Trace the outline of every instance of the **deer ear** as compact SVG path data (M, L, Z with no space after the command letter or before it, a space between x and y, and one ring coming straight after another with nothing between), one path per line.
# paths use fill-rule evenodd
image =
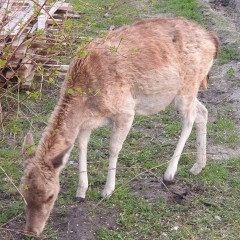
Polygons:
M25 137L24 138L24 139L22 147L22 153L25 157L29 157L35 150L35 143L34 145L33 135L31 131L29 130Z
M56 169L63 165L63 161L64 157L70 149L71 147L71 146L67 148L55 157L52 159L51 160L53 167Z

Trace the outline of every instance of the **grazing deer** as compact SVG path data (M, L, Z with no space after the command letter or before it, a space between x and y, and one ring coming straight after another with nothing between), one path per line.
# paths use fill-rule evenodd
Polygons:
M216 35L183 18L171 18L167 19L155 18L138 21L130 26L124 26L110 32L106 38L92 42L81 50L81 57L75 57L70 66L68 74L62 88L60 99L52 115L49 123L34 155L27 160L21 186L22 192L27 203L26 210L26 230L37 234L41 233L52 209L59 192L59 176L68 159L76 138L78 138L79 152L79 182L76 197L83 200L88 187L87 166L87 147L92 129L111 123L112 127L112 133L110 141L110 148L109 165L106 184L102 193L102 197L107 197L111 195L115 187L116 166L119 153L132 125L135 114L148 115L157 113L173 102L181 114L183 126L180 138L173 156L169 162L168 167L164 175L164 180L173 181L177 168L179 159L185 144L191 132L194 121L196 125L197 143L197 159L190 171L195 175L200 173L206 164L206 128L208 111L196 98L201 85L205 88L209 71L217 54L219 46L219 41Z

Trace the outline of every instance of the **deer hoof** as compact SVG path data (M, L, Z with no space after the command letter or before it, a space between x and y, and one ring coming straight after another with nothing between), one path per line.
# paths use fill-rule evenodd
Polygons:
M85 198L79 197L75 196L77 197L74 197L74 202L79 203L86 201L85 200Z
M203 170L203 167L198 164L194 164L193 166L189 171L190 174L197 175Z
M172 171L172 169L168 170L170 169L167 169L164 175L164 179L163 177L165 183L175 183L175 180L174 179L176 171Z
M166 180L164 177L163 179L163 183L166 185L171 185L175 184L176 180L175 182L175 179L171 180Z
M104 198L108 198L112 195L113 191L114 190L107 190L109 189L105 190L105 188L101 193L101 197Z

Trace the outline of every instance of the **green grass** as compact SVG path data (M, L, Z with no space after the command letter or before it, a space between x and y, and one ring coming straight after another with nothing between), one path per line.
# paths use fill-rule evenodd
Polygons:
M169 14L170 13L171 13L177 16L182 16L195 21L203 24L204 22L204 20L200 12L201 9L204 9L204 7L205 6L201 5L197 7L196 2L192 0L186 0L182 1L174 0L171 1L165 0L161 1L155 1L156 5L155 6L155 11L156 13L160 12Z
M109 0L104 1L90 0L84 1L84 3L76 0L71 0L74 4L76 9L80 11L83 16L81 19L79 26L79 30L81 30L81 36L85 34L89 36L90 35L94 36L99 35L100 31L106 32L107 29L112 25L116 26L120 26L124 24L129 24L133 22L133 20L141 16L141 11L131 2L127 3L123 1ZM150 3L150 8L152 5Z
M4 223L13 217L17 215L23 211L23 203L21 198L19 194L14 186L11 182L11 179L17 187L22 174L21 168L22 163L18 160L19 156L17 149L10 148L8 149L0 149L0 178L1 182L0 189L0 224Z
M111 230L106 229L102 227L100 227L97 232L99 239L104 240L125 240L126 238L122 235L119 233L115 232Z
M125 2L127 1L107 0L105 1L89 0L82 2L75 0L71 0L74 4L75 7L82 15L81 21L77 21L78 29L76 33L83 35L99 36L99 32L104 34L109 27L113 25L117 27L126 24L130 24L136 19L144 17L161 13L171 13L172 15L181 16L191 19L201 24L206 25L206 21L201 17L200 11L205 7L201 4L196 5L195 1L191 0L177 1L178 0L170 1L166 0L160 1L133 1Z
M231 66L229 69L228 67L227 74L228 78L231 79L235 77L235 71Z
M217 63L221 65L229 62L237 58L239 55L240 54L239 51L236 46L224 46L226 47L222 47L220 50L219 57L218 55Z
M218 112L216 121L208 124L208 128L209 136L217 143L228 143L230 147L231 146L236 146L238 143L238 130L236 124L231 120L231 116L230 114L225 116Z
M104 238L99 239L112 239L112 236L121 236L122 239L158 239L165 234L171 239L192 239L189 237L193 236L197 239L221 239L222 235L227 233L228 239L238 239L240 212L237 210L240 205L236 198L240 192L238 185L238 173L240 169L240 159L235 159L231 158L222 163L209 163L205 171L199 177L193 177L183 178L180 180L188 183L184 187L193 192L196 186L204 186L204 193L190 193L187 200L177 204L169 203L160 198L150 202L140 195L133 194L127 187L118 191L108 200L103 203L108 207L116 205L121 208L121 216L118 221L121 227L120 231L116 232L101 228L100 232ZM228 224L231 228L226 228L226 220ZM217 220L216 216L220 217L221 221ZM173 229L178 225L178 230ZM211 204L207 207L205 203Z

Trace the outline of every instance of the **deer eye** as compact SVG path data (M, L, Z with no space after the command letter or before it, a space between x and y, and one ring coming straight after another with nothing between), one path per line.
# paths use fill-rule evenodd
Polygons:
M48 202L55 196L53 194L49 196L46 202Z

